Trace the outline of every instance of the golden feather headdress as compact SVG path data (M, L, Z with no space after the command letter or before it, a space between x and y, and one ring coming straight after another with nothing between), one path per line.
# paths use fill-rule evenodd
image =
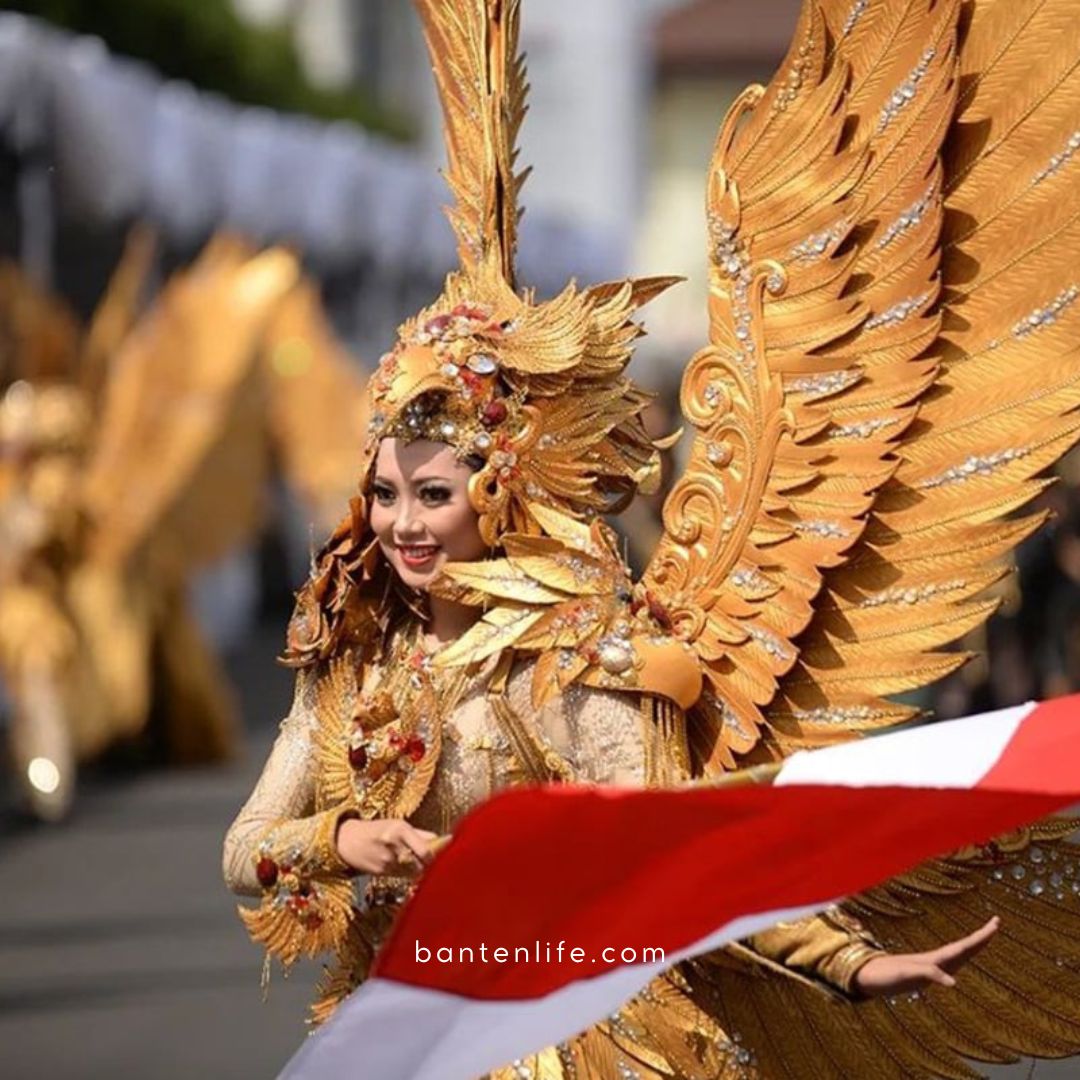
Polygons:
M640 416L651 398L623 374L641 328L632 319L637 309L676 279L658 278L579 289L572 284L550 301L538 302L530 291L515 292L515 258L519 192L527 172L516 172L516 137L525 112L525 69L518 51L519 0L470 0L452 5L418 0L444 111L448 157L447 181L456 201L447 211L457 238L461 269L448 278L441 298L400 328L397 346L383 357L369 385L370 431L364 458L365 475L383 437L442 440L482 463L469 488L484 540L494 546L506 531L538 532L529 504L555 508L579 518L619 508L643 485L648 486L658 471L657 445L648 437Z

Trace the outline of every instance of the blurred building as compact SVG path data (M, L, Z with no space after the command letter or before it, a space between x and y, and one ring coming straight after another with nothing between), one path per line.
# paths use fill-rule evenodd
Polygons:
M678 5L679 0L536 0L522 4L522 44L529 60L530 112L522 133L522 161L535 168L526 190L526 206L534 213L609 236L623 263L628 259L646 185L653 54L651 38L657 14ZM441 165L444 154L438 101L430 78L418 18L412 3L395 0L233 0L238 11L251 19L291 21L310 78L323 85L343 86L356 81L393 113L413 118L432 169Z

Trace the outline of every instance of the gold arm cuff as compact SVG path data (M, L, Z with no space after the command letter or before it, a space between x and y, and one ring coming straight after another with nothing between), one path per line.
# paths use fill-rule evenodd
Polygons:
M884 954L884 950L875 945L865 942L854 942L838 951L823 967L822 975L848 995L854 997L860 996L853 984L858 971L871 959Z
M287 969L302 956L310 956L336 949L347 933L353 914L353 893L351 881L339 881L309 885L305 894L287 887L277 890L267 889L259 907L253 910L238 905L238 912L253 941L264 946L268 954L279 959Z
M339 853L336 840L338 831L344 821L360 817L357 811L347 806L323 812L314 835L311 865L314 871L335 875L355 876L357 871L344 861Z
M289 968L302 955L311 956L335 948L347 932L353 911L353 871L336 852L336 833L341 821L356 814L350 808L335 808L308 818L276 822L262 836L254 854L256 873L263 891L262 903L255 909L237 908L252 939Z

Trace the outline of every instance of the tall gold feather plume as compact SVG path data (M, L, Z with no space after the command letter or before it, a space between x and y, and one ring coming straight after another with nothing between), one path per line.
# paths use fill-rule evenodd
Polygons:
M448 162L446 178L456 202L447 212L457 238L461 266L469 273L493 262L509 285L514 288L517 229L520 215L518 195L529 170L517 171L517 136L526 111L527 86L524 61L518 51L520 0L463 0L451 4L440 0L415 0L424 28L444 115Z

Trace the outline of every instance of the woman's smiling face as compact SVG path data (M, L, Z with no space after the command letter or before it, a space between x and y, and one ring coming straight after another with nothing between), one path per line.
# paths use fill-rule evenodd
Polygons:
M387 437L379 446L371 492L370 524L384 555L406 586L424 590L447 562L470 561L483 557L486 551L478 529L478 516L468 498L468 482L473 473L469 466L458 460L452 448L443 443L424 440L407 442Z

